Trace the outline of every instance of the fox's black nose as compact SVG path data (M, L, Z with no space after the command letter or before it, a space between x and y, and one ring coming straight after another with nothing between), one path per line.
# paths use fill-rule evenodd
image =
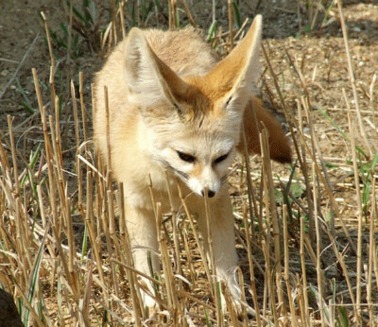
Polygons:
M215 192L211 190L207 190L207 196L210 198L214 197L215 193ZM204 190L201 192L203 197L204 195L205 197L206 192L205 194L206 191Z

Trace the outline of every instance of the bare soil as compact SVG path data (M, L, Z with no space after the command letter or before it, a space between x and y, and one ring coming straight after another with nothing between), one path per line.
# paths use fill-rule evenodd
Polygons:
M345 49L336 6L331 10L327 17L321 16L325 25L305 34L310 22L306 21L307 16L299 14L301 10L296 1L283 1L267 2L249 1L241 2L240 10L244 17L252 17L256 12L264 14L264 35L271 59L277 70L276 74L283 76L291 69L288 56L292 57L303 75L304 82L315 107L329 108L334 114L337 121L345 116L345 103L341 91L344 87L349 95L350 88L345 57ZM33 109L37 109L31 68L36 67L41 82L48 83L50 60L41 12L45 14L51 31L62 34L61 24L68 21L68 9L62 3L49 0L33 1L0 1L0 129L7 129L6 114L15 116L15 124L23 121L29 114L25 109L25 102L29 102ZM370 85L375 89L376 85L371 83L377 71L378 53L378 1L344 1L344 13L348 29L349 45L355 70L357 88L368 94ZM100 67L103 60L103 52L95 52L83 40L79 45L80 56L67 59L67 55L61 47L54 48L55 56L61 60L62 88L66 87L70 78L77 82L79 70L84 72L87 93L89 97L91 76ZM195 19L203 28L207 28L211 22L210 5L204 5L205 9L194 3L192 8L195 15ZM371 99L367 96L360 99L361 109L368 109L377 105L376 99ZM98 15L105 19L109 16L109 4L98 2ZM219 19L227 30L227 7L220 5ZM295 85L286 84L284 90L295 97ZM378 141L374 135L372 141Z
M344 41L337 7L333 7L326 16L320 16L314 29L310 31L308 17L296 1L274 1L267 1L257 6L258 1L240 1L240 10L245 18L261 12L264 17L264 46L279 82L287 106L295 116L299 115L298 107L304 96L312 101L308 104L313 114L313 125L318 137L320 152L326 162L338 167L345 165L345 169L330 170L329 177L343 216L343 222L351 231L351 236L355 237L358 213L355 203L355 190L352 186L353 174L346 164L351 157L350 150L338 130L348 131L348 104L352 106L352 118L356 120L356 103L351 86ZM12 116L17 149L25 156L43 140L31 69L36 67L41 85L45 85L44 94L50 94L47 90L50 72L50 57L40 12L45 14L51 31L62 33L61 24L67 22L68 11L62 2L47 0L18 0L12 1L0 0L0 141L9 149L7 115ZM344 14L348 32L350 53L353 67L358 104L363 116L366 138L356 140L362 144L367 140L374 150L378 148L378 89L376 80L378 72L378 1L344 1ZM68 56L63 47L55 46L54 51L58 64L57 85L66 99L62 99L62 112L69 107L70 94L63 90L69 90L69 81L73 79L76 87L79 72L84 72L86 104L91 102L91 79L94 72L98 70L106 52L94 50L100 48L91 46L84 38L78 44L75 51ZM272 78L266 73L262 94L280 113L284 110L274 89ZM192 8L195 19L204 29L211 23L211 3L202 7L193 0ZM96 1L101 21L107 21L110 11L108 2ZM74 155L70 150L73 143L72 128L68 126L64 132L67 138L66 160L72 159ZM221 21L227 31L227 5L218 4ZM328 207L326 194L321 194L324 198L324 208ZM163 14L162 25L167 24L167 18ZM337 277L338 272L331 271L329 276ZM47 110L51 109L51 102L47 101ZM72 113L64 112L68 120ZM239 190L235 188L231 191L238 195ZM277 166L276 171L278 175L281 168ZM87 108L89 118L91 108Z

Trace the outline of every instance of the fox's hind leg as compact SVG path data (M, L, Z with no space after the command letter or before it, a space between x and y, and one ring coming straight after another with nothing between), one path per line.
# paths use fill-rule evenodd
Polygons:
M151 277L151 271L149 261L149 255L151 258L152 268L153 272L159 271L158 248L157 235L155 217L152 210L129 207L126 203L125 208L126 224L133 256L134 264L135 269ZM142 295L143 304L148 307L152 307L155 306L156 302L147 292L142 292L141 297ZM149 293L154 294L154 289L151 282L147 278L141 277L140 279L142 283L144 283L147 288Z

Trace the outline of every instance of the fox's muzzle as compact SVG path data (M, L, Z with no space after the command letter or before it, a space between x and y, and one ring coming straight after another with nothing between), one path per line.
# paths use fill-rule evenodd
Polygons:
M204 196L206 196L210 198L214 197L216 193L217 192L215 192L211 190L206 190L206 189L201 192L202 196L206 197Z

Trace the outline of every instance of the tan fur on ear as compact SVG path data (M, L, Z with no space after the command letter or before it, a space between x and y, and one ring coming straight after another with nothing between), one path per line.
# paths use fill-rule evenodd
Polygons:
M158 101L167 100L174 105L180 96L187 93L188 86L175 72L158 57L149 44L143 31L137 28L133 28L130 32L127 39L125 47L125 59L124 63L125 71L125 82L127 83L129 92L129 98L141 104L143 98L145 106L154 106ZM144 94L148 94L147 98Z
M215 85L219 91L223 93L228 91L235 87L239 87L240 85L244 88L254 87L260 74L259 67L259 53L262 29L262 19L260 15L258 15L245 36L240 42L223 60L218 63L208 76L209 81Z
M259 137L259 133L264 126L268 130L269 138L270 157L274 160L283 163L290 163L292 159L291 156L291 150L287 136L284 133L280 125L274 117L264 108L261 100L255 97L253 97L246 107L244 114L244 126L248 152L261 154L261 151ZM238 146L238 151L242 152L244 151L242 141Z

